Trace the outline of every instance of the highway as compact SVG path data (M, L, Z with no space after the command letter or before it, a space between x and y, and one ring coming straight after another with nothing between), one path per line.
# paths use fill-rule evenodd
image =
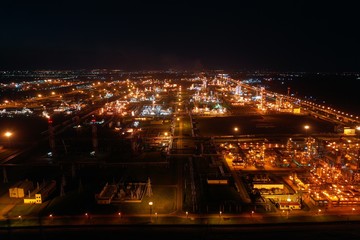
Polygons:
M349 222L337 222L335 223L321 223L285 224L255 225L240 226L218 225L182 225L178 226L164 225L109 225L91 226L87 225L79 226L47 227L37 228L20 228L8 230L4 229L0 230L0 235L7 238L3 239L30 239L49 240L80 239L155 239L208 240L245 239L281 239L286 238L295 240L314 239L322 239L331 240L346 239L350 240L359 238L359 223Z
M328 210L319 212L317 209L313 210L292 210L288 215L281 211L262 213L258 212L251 214L251 212L214 214L200 214L190 213L187 216L185 212L177 212L165 214L152 214L152 218L148 213L139 214L123 213L119 217L118 213L108 214L71 215L71 216L62 215L30 216L19 216L0 218L0 228L10 227L48 226L67 225L75 226L80 225L116 225L139 224L148 225L146 224L159 225L195 225L205 223L215 225L243 225L260 224L283 223L318 222L331 222L360 221L360 209L356 210L351 207L343 208L329 208Z

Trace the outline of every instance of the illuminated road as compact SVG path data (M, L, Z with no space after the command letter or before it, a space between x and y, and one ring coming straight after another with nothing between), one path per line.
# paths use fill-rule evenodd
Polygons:
M290 215L288 219L284 216L280 217L274 217L262 218L259 216L255 215L236 219L230 218L202 218L194 221L189 218L182 219L183 221L176 224L171 223L170 219L166 219L161 217L154 218L152 223L149 222L148 216L143 218L137 224L128 224L125 219L97 218L78 220L78 224L72 225L67 224L57 225L55 220L44 220L40 225L38 220L34 219L34 225L25 228L20 225L22 224L12 225L12 229L2 225L0 229L0 235L4 237L9 237L3 239L63 239L71 237L76 237L80 239L142 239L146 238L167 239L240 239L275 239L282 239L285 237L291 239L358 239L360 235L358 230L360 226L360 222L354 222L352 218L339 218L335 221L323 222L318 222L318 218L324 218L321 216L315 216L311 218L301 218L302 223L294 220L296 216ZM162 222L166 220L168 224ZM47 223L51 221L51 225ZM236 222L240 224L234 224Z

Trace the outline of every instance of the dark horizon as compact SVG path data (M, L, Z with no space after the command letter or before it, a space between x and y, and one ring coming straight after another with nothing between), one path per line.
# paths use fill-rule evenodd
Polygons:
M133 70L169 69L188 70L217 69L231 70L246 69L252 70L263 69L274 71L321 72L360 72L360 53L359 38L356 32L358 28L357 7L354 3L313 2L304 0L291 2L285 1L270 2L266 1L243 1L236 3L226 1L216 2L166 1L113 3L104 1L91 3L87 2L35 3L4 3L0 11L0 25L2 30L0 34L0 69L7 70L66 69L92 69L99 68Z

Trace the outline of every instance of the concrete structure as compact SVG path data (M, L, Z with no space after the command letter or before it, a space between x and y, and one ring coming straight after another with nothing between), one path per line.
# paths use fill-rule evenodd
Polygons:
M287 201L282 201L278 203L279 205L279 209L282 210L293 210L297 209L297 210L301 209L301 204L299 202Z
M226 179L207 179L207 183L210 184L214 184L218 185L218 184L222 185L226 185L228 184L228 180Z
M260 189L258 190L263 189L284 189L284 184L280 183L253 183L253 189Z

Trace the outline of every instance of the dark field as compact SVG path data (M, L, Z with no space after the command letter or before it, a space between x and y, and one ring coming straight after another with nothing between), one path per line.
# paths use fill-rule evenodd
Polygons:
M335 125L320 119L305 115L297 115L284 113L282 114L250 115L233 116L223 117L214 117L210 118L206 117L195 117L194 120L196 121L200 136L214 136L233 135L270 134L305 134L304 125L309 125L310 127L307 134L326 133L334 133L334 129ZM234 131L234 127L238 127L240 129L237 133Z
M20 145L25 145L33 142L42 137L41 132L47 130L48 125L47 120L43 118L33 117L24 117L8 118L4 118L0 117L0 135L1 133L0 143L6 144L7 140L4 136L5 131L11 131L13 134L11 138L11 143L13 146Z

